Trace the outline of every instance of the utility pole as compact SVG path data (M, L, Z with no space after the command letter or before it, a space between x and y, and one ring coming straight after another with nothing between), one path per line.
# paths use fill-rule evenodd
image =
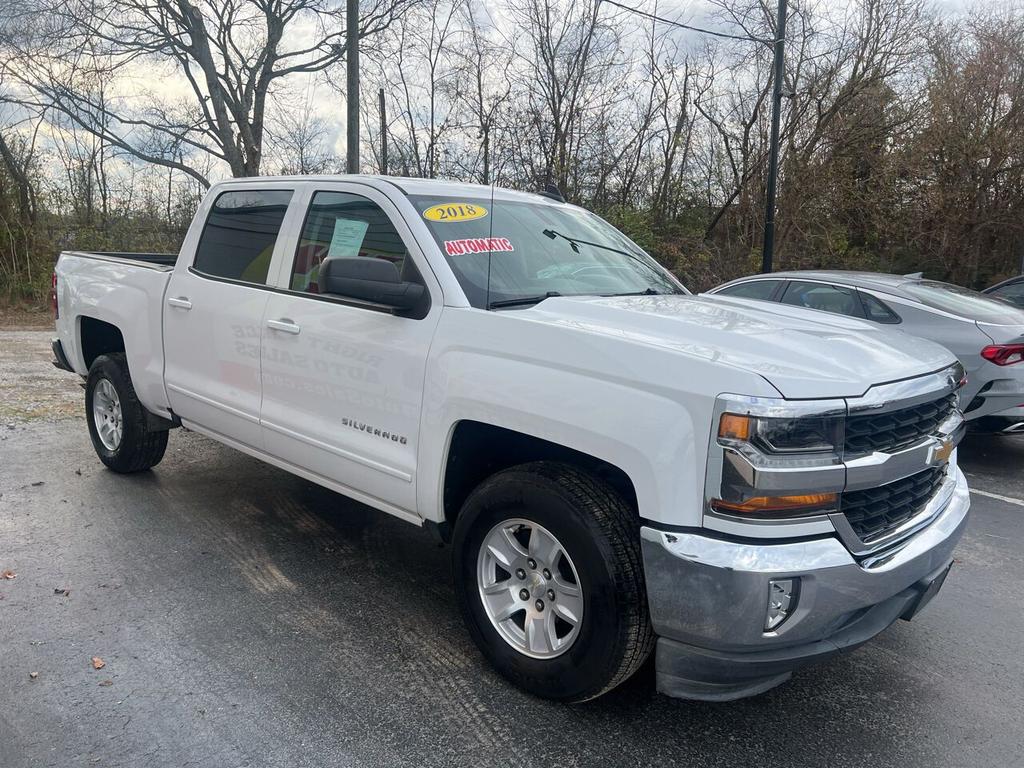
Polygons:
M347 0L346 29L347 81L347 173L358 174L360 170L359 105L359 0Z
M765 222L762 255L762 273L771 273L773 265L775 226L776 194L779 157L781 104L783 95L784 75L784 48L787 8L787 0L779 0L774 51L773 103L766 196Z
M380 88L378 92L380 124L381 158L381 173L388 176L388 152L387 129L386 115L385 94L384 89Z

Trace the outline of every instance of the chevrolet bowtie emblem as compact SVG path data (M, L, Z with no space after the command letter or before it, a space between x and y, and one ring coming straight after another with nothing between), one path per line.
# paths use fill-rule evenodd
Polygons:
M952 437L946 436L941 438L937 438L938 444L934 446L932 450L930 463L934 465L944 463L948 461L955 447Z

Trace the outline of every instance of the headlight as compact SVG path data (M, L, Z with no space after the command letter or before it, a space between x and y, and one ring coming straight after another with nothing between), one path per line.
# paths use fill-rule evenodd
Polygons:
M724 413L721 418L718 433L719 444L735 447L748 443L766 454L819 453L834 451L839 443L839 434L842 424L841 418L806 416L791 418L780 418Z
M845 401L784 401L723 395L719 400L719 417L713 438L719 451L712 451L708 466L716 468L710 475L708 498L710 509L721 515L738 516L767 521L820 516L836 510L843 474L841 470L830 473L831 487L818 486L812 487L790 486L786 475L793 470L819 469L826 471L841 466L846 406ZM762 483L757 480L762 471L772 476L772 480Z

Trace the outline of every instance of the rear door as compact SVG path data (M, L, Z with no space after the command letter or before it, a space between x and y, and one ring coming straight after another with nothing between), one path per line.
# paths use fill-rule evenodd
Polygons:
M270 295L269 280L280 257L280 235L295 189L287 186L253 183L240 188L234 184L212 198L199 231L191 231L181 253L194 253L193 260L179 259L164 298L165 383L171 408L188 425L256 449L262 445L259 418L261 384L259 367L263 315Z
M416 462L426 360L442 304L440 289L398 208L381 192L360 183L311 184L297 240L292 238L274 293L267 304L262 332L262 419L265 451L303 470L315 480L401 517L414 518ZM419 312L399 314L382 307L322 293L317 278L320 263L327 257L384 259L395 264L403 279L424 283L432 297Z

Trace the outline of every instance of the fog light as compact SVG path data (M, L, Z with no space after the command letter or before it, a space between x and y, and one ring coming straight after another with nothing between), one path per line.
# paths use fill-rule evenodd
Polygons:
M783 624L796 608L799 579L795 578L769 580L769 592L765 623L765 631L773 631Z

